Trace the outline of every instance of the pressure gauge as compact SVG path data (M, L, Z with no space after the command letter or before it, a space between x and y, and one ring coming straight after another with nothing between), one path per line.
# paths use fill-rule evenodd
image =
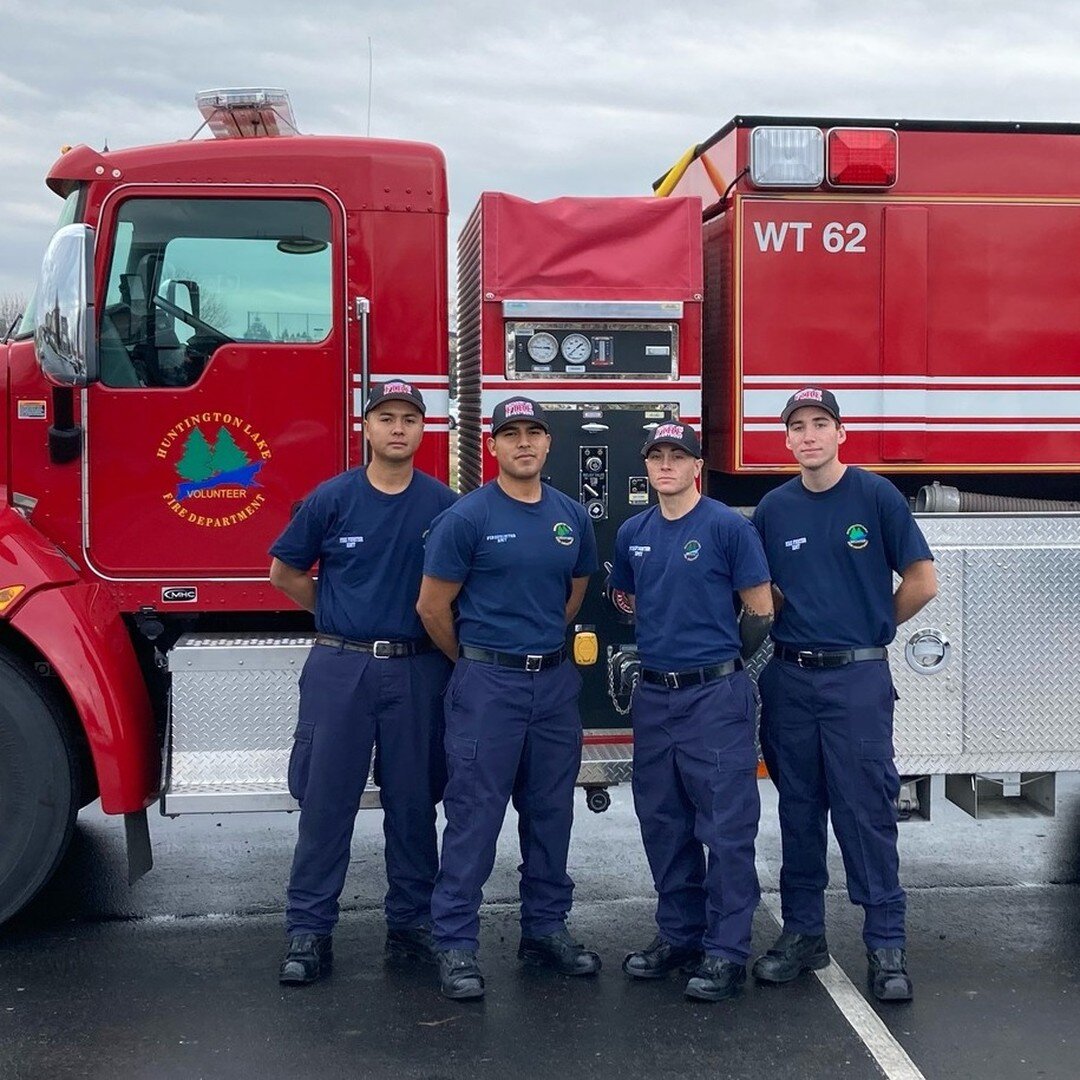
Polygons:
M592 344L588 337L579 333L571 333L564 338L561 347L561 354L568 363L582 364L588 360L592 352Z
M551 363L556 357L558 353L558 342L553 334L546 332L540 332L532 335L527 342L527 351L529 356L535 363L544 364Z

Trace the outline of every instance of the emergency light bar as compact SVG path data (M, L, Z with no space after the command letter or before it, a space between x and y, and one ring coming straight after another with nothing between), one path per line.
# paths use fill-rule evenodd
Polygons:
M813 188L823 184L825 169L825 146L824 137L820 129L812 127L763 126L752 129L750 145L750 180L756 187L798 187Z
M281 89L251 88L204 90L196 95L196 103L204 119L203 126L208 126L214 138L243 138L299 135L287 90Z

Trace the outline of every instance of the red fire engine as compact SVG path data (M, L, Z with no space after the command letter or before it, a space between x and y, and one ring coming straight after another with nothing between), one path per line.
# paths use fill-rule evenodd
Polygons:
M561 199L539 204L484 194L459 240L459 348L448 363L445 168L435 147L370 139L299 136L283 92L223 90L198 97L214 138L102 153L81 146L61 156L46 181L65 203L32 307L3 351L5 448L0 522L0 824L0 921L21 908L49 877L63 853L78 809L99 795L105 812L125 815L132 878L150 866L146 808L159 799L164 814L293 808L284 780L298 672L311 641L310 622L267 584L267 549L296 503L322 479L364 460L361 403L372 380L401 375L422 387L430 405L420 466L466 490L485 479L480 436L495 400L519 391L540 399L556 416L550 480L586 504L604 552L618 525L650 499L637 450L649 425L677 415L706 429L709 493L747 508L789 471L776 414L790 389L818 380L837 390L850 420L846 459L885 472L926 511L921 521L939 558L942 594L894 644L901 771L910 776L946 775L946 793L973 811L1000 794L1052 811L1054 771L1080 767L1080 732L1071 673L1062 664L1080 631L1073 597L1080 533L1066 497L1080 464L1077 280L1070 252L1079 226L1080 129L1007 125L738 119L685 156L657 186L666 199ZM627 699L637 673L630 618L598 574L572 637L585 676L586 745L580 779L595 810L628 771Z

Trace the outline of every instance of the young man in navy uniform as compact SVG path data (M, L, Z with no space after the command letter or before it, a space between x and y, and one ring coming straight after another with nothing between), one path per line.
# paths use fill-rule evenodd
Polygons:
M542 408L533 400L516 396L495 406L487 449L498 461L499 477L464 497L435 523L429 536L418 609L431 639L456 663L445 697L448 780L444 800L446 820L439 871L432 900L433 933L443 995L459 1000L483 997L484 981L477 960L481 891L493 867L497 840L510 798L518 812L521 850L521 940L518 957L569 975L592 975L600 970L600 958L574 941L565 926L574 886L566 871L574 787L579 768L582 729L577 705L582 679L565 651L566 628L579 609L597 558L592 525L581 504L540 481L552 438ZM459 605L456 626L451 604Z
M365 411L365 433L371 452L370 464L324 482L305 500L272 548L271 582L302 607L314 613L317 636L300 678L299 718L288 774L290 792L300 802L299 833L288 890L286 923L289 945L278 976L283 985L310 983L329 970L332 960L332 935L348 864L354 821L367 780L375 742L384 825L388 889L385 900L388 954L411 955L434 962L430 932L430 897L438 865L435 809L445 784L441 696L451 670L445 658L426 637L415 610L422 569L425 537L434 518L457 498L444 484L413 468L413 459L422 437L425 406L421 392L403 380L373 386ZM308 571L318 562L317 584Z
M900 782L893 760L894 689L885 652L897 629L937 594L932 554L901 493L886 479L840 462L839 448L847 438L836 397L826 389L810 386L793 394L782 411L787 446L799 464L800 475L764 496L753 520L761 534L779 599L773 632L774 656L758 680L762 701L761 743L767 766L778 787L783 854L781 881L783 932L772 949L754 964L753 975L763 982L781 984L829 963L824 920L824 890L827 884L827 819L829 815L844 859L850 900L864 907L864 933L871 990L879 1000L910 1000L913 992L905 957L905 894L899 883L896 800ZM893 573L902 579L893 592Z
M642 449L651 486L656 490L660 504L628 519L617 533L611 582L634 605L641 675L631 703L634 737L633 796L658 897L656 937L648 947L627 956L622 968L635 979L659 979L677 967L691 974L685 996L711 1002L732 996L745 981L753 917L759 897L753 853L760 808L756 777L755 696L738 654L750 656L763 641L773 614L768 568L758 535L748 520L717 501L701 496L696 485L703 466L697 435L689 425L671 422L657 426ZM733 601L737 593L743 604L742 634Z

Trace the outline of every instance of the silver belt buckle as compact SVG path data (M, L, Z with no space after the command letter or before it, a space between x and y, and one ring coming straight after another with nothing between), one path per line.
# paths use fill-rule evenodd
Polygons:
M663 674L664 684L667 689L676 689L680 688L678 672L664 672Z
M798 666L802 668L807 666L807 662L813 659L815 653L811 650L799 650L798 653L796 662Z
M392 657L391 647L393 642L386 640L377 640L373 642L372 653L373 657L380 659L387 659Z
M526 657L525 671L534 673L542 670L542 663L544 658L542 654L529 654Z

